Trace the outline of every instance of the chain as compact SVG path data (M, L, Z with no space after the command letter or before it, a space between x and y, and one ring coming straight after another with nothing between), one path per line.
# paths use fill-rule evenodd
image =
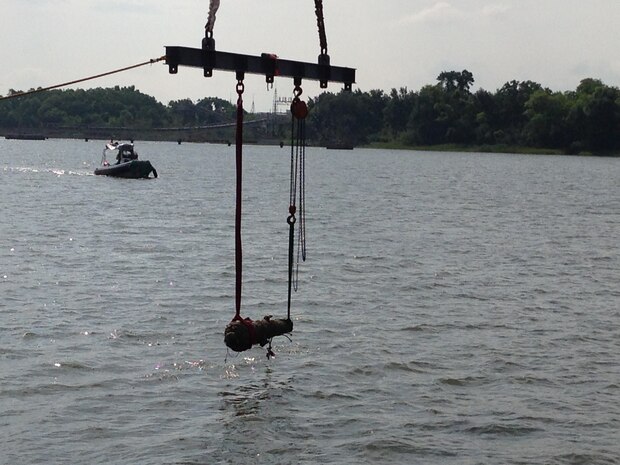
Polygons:
M305 119L308 113L307 104L300 99L303 92L301 85L301 79L295 78L294 96L291 106L292 119L291 138L291 160L289 210L289 215L287 219L289 226L288 284L288 319L290 319L292 289L297 292L299 279L299 266L300 260L306 260L305 193L305 154L306 142ZM295 263L295 225L297 221L296 214L299 214L298 231L298 244L297 257Z

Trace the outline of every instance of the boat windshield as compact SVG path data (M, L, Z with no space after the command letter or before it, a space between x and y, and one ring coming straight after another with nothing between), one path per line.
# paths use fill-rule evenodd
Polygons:
M138 154L135 152L133 144L129 143L124 143L113 142L106 144L104 151L104 155L103 159L106 160L106 154L109 152L116 152L115 158L117 164L119 163L126 162L138 159Z

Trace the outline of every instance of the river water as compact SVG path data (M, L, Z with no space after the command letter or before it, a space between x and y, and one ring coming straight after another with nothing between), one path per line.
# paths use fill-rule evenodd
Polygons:
M150 159L160 175L157 180L122 180L91 175L100 158L103 141L0 141L0 464L618 464L620 459L620 244L620 162L609 158L416 152L373 150L333 151L310 148L307 157L308 260L300 266L299 291L293 295L293 339L274 339L275 358L267 360L264 347L239 354L226 352L222 332L234 313L234 146L140 142L135 145L142 159ZM285 317L289 154L286 148L248 146L245 151L243 315Z

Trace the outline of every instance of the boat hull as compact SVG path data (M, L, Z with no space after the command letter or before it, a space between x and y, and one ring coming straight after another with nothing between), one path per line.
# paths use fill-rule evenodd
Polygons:
M135 179L148 178L152 172L154 177L157 178L157 172L150 162L147 160L133 160L128 162L112 165L98 167L94 172L95 175L102 175L123 178Z

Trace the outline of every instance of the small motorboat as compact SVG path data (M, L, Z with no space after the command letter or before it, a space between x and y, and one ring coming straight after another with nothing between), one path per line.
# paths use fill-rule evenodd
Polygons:
M157 178L157 172L149 160L138 160L138 154L134 149L133 143L110 142L105 146L100 167L96 168L94 172L95 175L103 175L124 178L138 179L143 178L149 178L150 174L153 173L153 177ZM107 155L116 152L116 164L110 164L107 159Z

